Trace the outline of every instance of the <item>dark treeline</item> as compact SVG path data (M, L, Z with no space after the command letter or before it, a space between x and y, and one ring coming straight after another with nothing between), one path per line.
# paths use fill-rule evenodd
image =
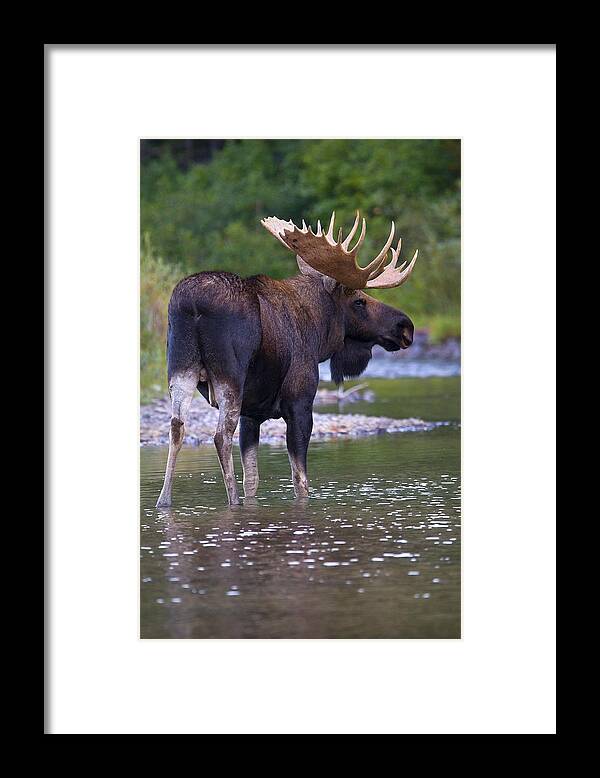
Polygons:
M155 140L149 139L141 141L141 163L144 165L163 156L169 156L174 160L181 171L186 172L192 165L208 162L213 155L223 147L225 140L209 139Z

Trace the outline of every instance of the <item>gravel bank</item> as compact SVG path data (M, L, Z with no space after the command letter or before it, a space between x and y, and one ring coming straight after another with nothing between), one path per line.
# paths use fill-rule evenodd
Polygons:
M358 414L327 414L315 413L312 439L326 439L342 437L354 437L386 433L416 431L428 431L439 425L414 418L396 419ZM141 407L140 430L140 445L168 445L168 434L170 418L170 402L167 397ZM187 445L201 445L212 444L218 415L218 411L207 404L203 398L195 397L190 412L189 422L186 426L190 433L184 438ZM285 444L286 425L282 419L265 421L261 427L261 442L272 444Z

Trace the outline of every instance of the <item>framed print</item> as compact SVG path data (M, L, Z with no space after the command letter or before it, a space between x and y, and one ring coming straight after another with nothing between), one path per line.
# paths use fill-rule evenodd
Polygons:
M458 45L46 44L46 246L48 274L46 603L46 734L555 734L555 202L556 44ZM315 704L322 686L328 704Z

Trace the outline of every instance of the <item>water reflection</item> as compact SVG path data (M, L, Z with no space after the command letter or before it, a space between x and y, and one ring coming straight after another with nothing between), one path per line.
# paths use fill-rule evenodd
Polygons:
M180 456L174 510L157 512L152 506L161 481L166 450L154 448L142 449L141 600L141 637L182 638L451 638L460 637L460 539L459 430L455 426L426 433L410 433L351 441L312 444L310 460L312 496L307 502L294 500L284 449L264 446L260 454L261 486L257 497L236 508L223 508L223 491L216 458L210 448L183 449Z

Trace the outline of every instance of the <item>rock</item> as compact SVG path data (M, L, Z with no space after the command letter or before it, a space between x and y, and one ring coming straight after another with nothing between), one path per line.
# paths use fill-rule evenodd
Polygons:
M366 387L369 385L362 383L345 390L341 386L337 389L318 388L314 403L315 406L324 405L343 405L354 402L361 401L373 402L375 398L375 393Z

